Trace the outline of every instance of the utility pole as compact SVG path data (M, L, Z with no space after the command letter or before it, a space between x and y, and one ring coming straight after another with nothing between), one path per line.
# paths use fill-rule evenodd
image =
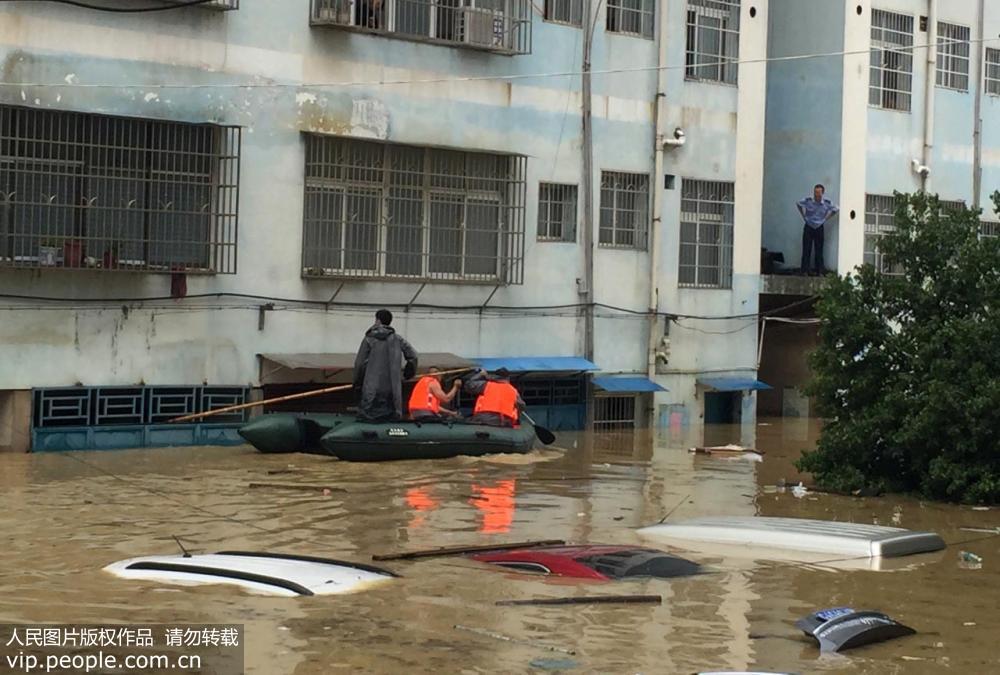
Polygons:
M594 26L595 19L592 15L592 0L583 0L583 16L586 20L583 33L582 78L581 89L582 147L583 224L584 269L583 292L585 307L584 354L587 359L593 361L594 357L594 219L592 103L591 82L591 57Z

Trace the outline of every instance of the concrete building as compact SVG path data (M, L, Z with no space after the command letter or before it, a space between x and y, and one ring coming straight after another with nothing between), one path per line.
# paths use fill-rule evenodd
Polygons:
M984 208L984 233L1000 231L988 196L1000 186L1000 4L979 0L863 0L859 2L772 0L770 12L768 81L762 245L770 251L783 253L787 267L798 268L803 225L794 204L811 193L814 183L822 183L841 210L826 234L825 266L842 274L865 262L886 269L878 249L879 238L892 227L893 193L925 189L945 200ZM805 356L816 342L816 326L785 324L766 327L760 377L775 387L760 398L763 412L808 414L808 403L797 390L806 380ZM779 275L763 275L761 305L764 310L807 298L818 288L816 279Z
M335 366L281 374L282 354L353 354L378 305L396 311L395 327L422 352L450 352L472 359L546 356L548 365L525 380L534 410L554 426L572 426L593 392L592 418L612 424L640 421L700 425L703 418L753 420L761 205L768 3L719 0L609 2L488 0L444 4L423 0L290 0L283 2L215 0L151 13L111 13L47 2L10 2L0 5L0 435L0 448L35 449L232 440L238 416L187 429L162 424L174 415L336 379ZM551 357L587 358L598 376L631 375L594 385L578 365ZM124 0L95 0L95 5L136 8ZM277 356L275 369L264 369L259 354ZM577 409L564 420L555 413L561 403ZM713 317L666 321L665 314Z

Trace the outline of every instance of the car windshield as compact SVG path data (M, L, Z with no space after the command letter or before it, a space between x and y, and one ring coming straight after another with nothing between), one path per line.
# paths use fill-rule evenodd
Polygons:
M644 577L667 578L693 575L699 573L701 567L693 562L656 551L636 550L618 551L575 559L579 562L610 578L617 579L632 577Z

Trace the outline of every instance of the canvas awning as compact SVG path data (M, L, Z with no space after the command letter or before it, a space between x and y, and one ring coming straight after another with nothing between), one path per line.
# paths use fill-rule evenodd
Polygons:
M698 384L717 391L724 392L748 391L759 390L769 390L773 388L769 385L756 379L750 378L722 377L716 378L700 378L697 380Z
M260 384L323 383L350 382L356 357L355 353L290 353L286 354L260 354ZM433 365L443 370L451 370L459 368L472 368L476 365L468 360L451 353L419 353L418 357L419 371L424 372Z
M492 372L502 367L512 372L589 372L599 369L593 362L581 357L549 356L536 356L532 357L482 357L474 360L480 367Z
M603 375L592 377L593 384L606 392L627 393L641 393L664 392L668 390L644 376L632 375L618 375L614 376Z

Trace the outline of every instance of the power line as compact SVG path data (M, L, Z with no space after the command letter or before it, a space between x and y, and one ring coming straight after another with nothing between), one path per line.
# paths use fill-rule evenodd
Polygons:
M211 3L215 0L188 0L157 6L134 8L125 8L104 6L91 4L80 0L0 0L0 2L49 2L68 5L91 10L114 13L142 13L155 12L178 9Z
M516 318L537 313L558 312L565 316L574 316L574 313L588 308L601 309L614 313L647 318L655 316L674 320L681 319L711 321L721 320L756 319L783 312L813 301L814 296L763 312L724 316L693 315L632 309L601 303L577 303L558 305L472 305L408 304L404 302L328 302L321 300L286 298L234 292L190 294L183 300L237 299L295 307L312 308L325 311L338 310L370 311L382 308L421 312L444 312L509 316ZM178 299L168 296L100 298L84 298L0 293L0 299L23 302L52 303L60 306L53 307L49 304L29 306L21 305L10 305L0 308L10 310L41 309L65 309L64 305L111 309L132 308L136 305L165 302L170 305L151 305L149 309L189 309L193 311L210 308L247 309L259 310L260 304L215 306L194 304L177 307Z
M67 82L0 82L0 86L32 88L67 88L100 89L104 88L181 89L259 89L345 87L461 83L488 81L508 81L582 76L584 71L562 71L516 74L408 79L301 83L287 82L199 83L89 83ZM752 59L725 59L714 62L699 63L699 67L763 64L778 62L788 62L868 54L874 50L870 49L848 50ZM690 68L686 63L660 66L641 66L590 70L590 76L680 70ZM890 49L894 53L927 49L936 45L953 44L952 40L942 40L937 43L926 43ZM1000 37L962 41L962 44L972 44L1000 42ZM72 2L77 0L28 0L37 1ZM6 2L24 0L0 0Z

